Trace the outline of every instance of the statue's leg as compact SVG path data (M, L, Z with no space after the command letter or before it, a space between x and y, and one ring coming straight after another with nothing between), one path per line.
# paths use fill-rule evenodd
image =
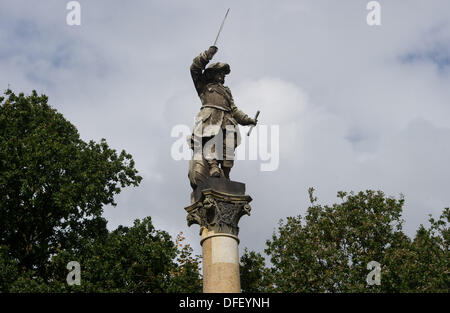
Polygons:
M209 176L209 166L206 160L202 158L200 159L195 159L193 158L189 163L189 171L188 175L192 189L195 189L197 186L206 181Z
M209 166L209 172L210 176L215 177L220 177L221 172L220 170L218 161L215 159L210 159L212 160L207 160L207 162Z
M230 180L230 176L228 175L230 175L231 167L222 167L222 170L224 174L224 177L229 180Z
M221 168L225 177L225 178L230 179L230 171L234 164L234 156L236 145L236 133L232 131L229 131L224 133L224 140L223 151L224 159L221 163Z
M209 175L213 177L219 177L221 176L221 172L219 167L218 154L217 152L216 154L216 143L214 142L213 141L211 145L211 140L215 140L215 137L203 137L202 148L204 156L209 168Z
M221 165L221 168L224 174L225 178L230 179L230 173L232 166L233 168L234 162L233 160L224 160Z

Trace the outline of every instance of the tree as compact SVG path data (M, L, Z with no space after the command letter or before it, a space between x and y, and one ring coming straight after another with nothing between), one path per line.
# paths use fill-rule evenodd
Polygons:
M413 240L409 244L406 249L388 256L392 264L387 270L391 278L390 283L385 287L391 287L391 291L400 290L405 291L428 292L444 292L448 293L450 289L449 270L449 250L450 238L448 225L450 221L450 209L446 207L437 221L430 215L429 221L430 227L426 228L422 225L420 225ZM396 273L392 270L397 268Z
M175 244L177 248L177 258L171 274L171 282L168 287L167 292L178 293L182 293L191 292L198 293L202 292L203 286L200 271L201 256L193 255L193 250L188 243L185 245L182 243L185 239L181 232L177 237Z
M137 186L142 178L138 176L131 156L124 151L119 154L108 146L104 138L98 143L91 141L87 143L81 140L76 128L59 113L48 105L48 98L44 95L38 96L34 90L30 96L20 93L17 97L11 90L7 90L4 97L0 98L0 182L0 245L6 245L11 257L27 270L35 270L45 278L45 264L51 255L62 249L82 250L86 241L106 236L106 221L101 216L104 205L116 205L113 196L121 192L121 188L131 185Z
M192 257L192 250L189 245L181 244L184 239L180 233L175 243L167 232L155 229L148 217L141 221L137 219L132 227L119 226L116 230L109 232L105 239L88 242L82 253L76 253L72 250L61 250L46 262L46 279L34 271L21 269L17 262L8 257L5 246L0 249L0 291L7 292L94 292L98 293L113 292L144 293L179 292L201 292L202 288L199 272L199 257ZM81 269L81 284L69 286L66 282L69 271L66 266L71 261L79 262Z
M155 229L150 218L148 217L141 221L137 219L132 227L126 227L120 226L115 230L109 233L106 240L98 240L91 243L80 256L67 251L60 253L51 260L49 270L52 274L51 281L56 283L49 283L60 291L95 292L125 292L142 293L181 292L201 292L201 286L198 268L198 259L192 258L189 249L189 245L182 245L183 236L179 235L177 242L173 242L170 236L167 232ZM74 259L81 264L82 282L80 286L75 285L69 286L65 283L67 274L66 264ZM183 262L177 262L181 258L191 258Z
M38 96L34 90L29 97L22 93L17 96L10 90L6 90L5 96L0 98L0 291L6 292L197 292L201 290L198 256L192 256L191 246L181 244L184 238L180 234L174 243L167 232L155 229L149 217L141 221L137 219L132 227L119 226L116 230L109 232L106 227L107 221L101 216L105 205L116 205L113 198L126 186L138 186L142 178L137 174L132 156L123 151L119 154L108 146L104 138L99 143L82 141L75 127L54 109L49 106L46 95ZM68 274L67 264L71 261L79 261L82 271L82 284L70 286L65 282Z
M318 205L313 194L314 189L310 189L311 206L308 208L306 216L288 217L285 222L281 220L277 231L266 243L267 247L265 251L271 260L270 275L257 275L252 278L253 284L263 282L277 292L448 292L450 284L448 279L449 241L448 223L449 219L449 208L445 209L439 220L430 219L431 228L427 229L421 225L413 241L403 233L401 216L404 199L385 197L384 192L368 190L357 194L338 192L338 196L343 202L329 206ZM369 272L367 265L371 260L381 264L381 285L368 285L366 279ZM260 262L260 256L252 255L251 260L241 259L242 272L248 271L255 262ZM258 271L262 273L267 269L259 267Z
M241 289L243 293L252 293L271 292L272 290L271 278L269 269L266 266L264 257L259 253L253 251L249 251L246 247L244 253L241 257L240 262L240 271Z

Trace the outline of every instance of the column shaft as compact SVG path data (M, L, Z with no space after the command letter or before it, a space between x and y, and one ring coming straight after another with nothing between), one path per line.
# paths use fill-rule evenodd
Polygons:
M203 254L203 292L208 293L240 293L239 257L238 252L238 246L239 240L236 236L224 233L216 233L203 228L201 242Z

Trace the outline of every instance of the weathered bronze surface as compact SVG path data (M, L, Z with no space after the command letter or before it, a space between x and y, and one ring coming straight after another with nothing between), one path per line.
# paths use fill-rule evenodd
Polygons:
M234 164L234 151L240 143L241 137L239 130L238 125L256 125L257 120L249 117L235 106L230 89L223 85L225 81L225 76L231 72L229 64L220 62L211 64L206 68L206 66L218 50L216 46L212 46L195 58L190 68L191 74L197 93L201 100L202 106L196 117L192 135L190 139L191 148L194 150L194 156L189 168L189 177L193 190L208 177L221 177L230 178L229 174ZM211 149L205 149L209 143Z
M225 233L237 236L239 232L238 222L243 215L250 215L251 208L249 204L252 200L251 196L245 195L245 186L243 183L235 182L222 178L209 177L204 183L196 188L193 193L193 203L184 209L188 212L187 219L188 226L195 224L200 225L200 235L203 227L216 233Z
M257 120L249 117L237 108L233 100L230 89L224 85L225 77L231 70L229 65L225 63L216 63L206 66L217 51L217 47L212 46L194 59L190 68L191 74L197 93L201 100L202 106L196 117L192 136L188 139L194 152L192 159L189 164L189 171L188 175L193 191L191 195L191 205L185 208L188 214L187 219L188 226L195 224L200 224L200 235L204 228L215 233L224 233L237 236L239 232L238 222L243 215L250 215L250 205L251 197L245 194L245 184L231 181L229 175L234 163L234 151L240 143L241 138L238 125L256 125Z

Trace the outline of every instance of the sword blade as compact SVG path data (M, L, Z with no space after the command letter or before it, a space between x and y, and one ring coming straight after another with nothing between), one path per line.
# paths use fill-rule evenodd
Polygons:
M216 46L216 44L218 40L220 34L224 25L226 19L229 11L230 10L228 7L228 9L223 20L218 33L214 42L213 46Z
M256 125L252 125L249 130L247 134L247 136L251 136L250 135L252 131L255 126ZM255 116L255 121L257 121L257 119L260 113L260 111L258 110Z

